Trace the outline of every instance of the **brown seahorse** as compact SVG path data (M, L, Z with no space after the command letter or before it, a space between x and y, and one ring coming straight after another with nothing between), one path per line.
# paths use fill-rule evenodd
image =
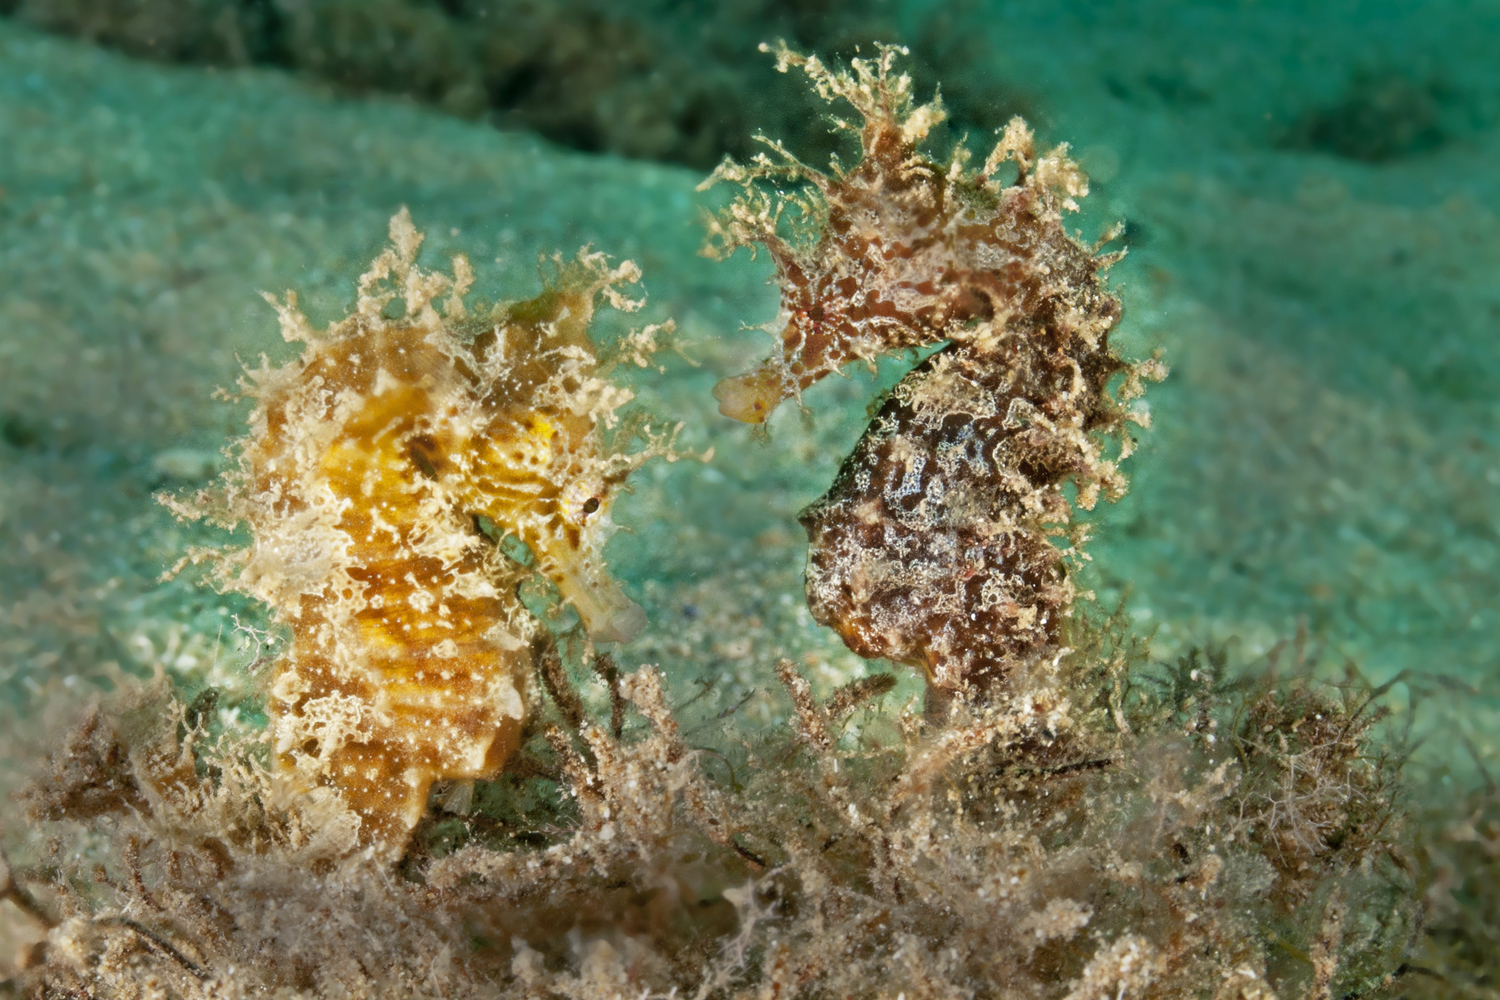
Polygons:
M472 315L463 304L473 273L464 257L455 257L452 278L416 265L421 239L404 208L390 223L391 245L361 278L354 312L318 333L298 310L294 293L277 306L285 339L307 343L301 358L283 367L250 370L243 385L258 405L219 504L219 520L248 522L253 540L221 569L226 583L264 601L293 637L276 666L268 702L279 778L305 790L330 789L360 818L359 840L388 857L398 856L424 810L434 780L492 777L516 749L527 710L534 643L549 641L517 596L517 585L532 572L504 554L494 538L509 535L524 543L595 641L627 640L644 622L644 614L609 576L602 557L613 497L629 472L651 456L670 453L669 435L649 436L646 448L629 454L605 438L631 394L601 378L587 329L600 295L624 310L638 307L615 288L640 276L633 263L610 268L601 254L579 253L539 297Z
M1115 256L1098 254L1066 233L1061 214L1087 193L1087 181L1062 146L1038 158L1026 124L1013 118L979 172L970 170L961 145L947 163L934 162L918 146L944 115L939 101L914 107L909 76L891 72L900 48L882 47L878 60L854 59L844 72L778 45L778 70L799 65L823 98L851 103L862 121L838 124L860 136L861 158L851 169L824 174L792 159L778 144L746 167L727 160L706 183L733 180L744 191L711 225L711 253L723 256L742 246L765 246L775 263L782 292L780 351L751 372L722 381L714 390L724 414L749 423L762 423L778 405L850 361L948 342L895 387L827 493L800 515L811 541L805 585L811 610L856 652L923 667L933 684L946 690L990 682L1018 662L1055 651L1075 596L1057 539L1069 533L1075 554L1084 540L1063 487L1071 483L1083 508L1123 495L1127 483L1103 448L1103 438L1120 438L1122 459L1131 447L1126 422L1146 423L1146 414L1124 406L1141 393L1141 380L1166 374L1158 362L1127 363L1108 344L1122 309L1100 278ZM766 182L788 180L798 186L774 192ZM1016 170L1013 183L997 181L1001 168Z

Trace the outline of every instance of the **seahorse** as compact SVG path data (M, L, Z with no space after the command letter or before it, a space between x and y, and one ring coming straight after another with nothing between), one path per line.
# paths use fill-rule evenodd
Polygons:
M454 257L452 277L416 265L421 238L405 208L390 221L391 245L361 278L353 312L315 332L290 293L275 305L285 339L307 344L300 358L280 368L263 361L241 383L256 402L237 465L222 488L219 519L249 523L251 544L226 556L225 582L264 601L292 639L275 666L268 700L278 779L304 791L331 790L360 819L359 840L387 858L399 856L424 811L433 781L492 777L516 750L529 706L534 647L549 640L517 595L517 586L533 571L550 578L594 641L626 640L645 623L645 615L610 576L601 553L610 532L612 500L629 473L652 456L670 454L669 434L647 434L647 447L631 453L608 436L631 393L603 379L588 328L600 297L624 311L639 307L616 287L639 279L639 269L584 250L570 262L555 258L556 278L537 298L472 314L463 302L474 276L466 258ZM504 553L505 535L523 543L535 559L534 571Z
M747 166L726 159L704 185L727 180L743 186L741 195L710 225L710 255L726 256L741 246L765 246L777 267L783 307L773 328L781 349L753 371L721 381L715 390L722 414L759 424L778 406L852 360L944 345L895 387L827 493L800 515L810 540L805 589L815 619L834 628L854 652L919 666L938 688L984 687L1020 662L1056 651L1076 594L1056 540L1067 535L1077 556L1084 537L1063 487L1071 483L1079 506L1091 510L1101 494L1117 500L1127 485L1116 464L1131 451L1126 423L1146 424L1147 411L1126 407L1142 390L1142 381L1166 375L1158 360L1128 363L1108 343L1122 310L1101 276L1118 257L1083 245L1063 227L1062 214L1088 193L1087 180L1062 145L1040 157L1024 121L1012 118L980 170L971 170L961 144L946 164L933 161L919 146L944 115L940 101L915 106L909 76L892 71L901 48L883 45L877 60L853 59L849 70L835 71L778 43L777 69L799 66L825 100L843 99L857 110L861 121L837 123L860 137L861 158L852 168L826 174L796 161L778 143ZM1109 437L1122 441L1113 459L1103 449ZM1002 169L1014 169L1014 182L996 180Z

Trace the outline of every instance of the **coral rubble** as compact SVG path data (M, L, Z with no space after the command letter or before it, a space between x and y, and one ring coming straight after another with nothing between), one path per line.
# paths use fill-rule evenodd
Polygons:
M250 370L244 386L257 402L238 469L228 475L224 494L184 513L213 508L223 524L249 523L252 545L222 557L222 581L265 602L294 637L277 665L268 703L280 773L309 787L328 786L361 818L360 839L397 856L424 810L433 780L492 777L516 749L526 711L534 647L551 641L516 594L530 570L496 543L515 538L599 641L619 641L637 632L645 616L610 577L601 556L613 496L630 471L667 448L663 437L632 454L605 441L630 393L598 377L596 351L586 332L599 296L626 310L636 307L615 286L639 278L632 263L610 268L599 253L557 263L557 281L539 297L473 316L462 301L473 278L466 259L456 257L452 279L416 265L421 238L404 210L391 221L391 244L362 278L354 311L324 331L313 331L291 295L277 306L285 339L307 343L303 356L285 367Z
M1120 437L1122 458L1131 451L1125 424L1147 419L1123 405L1140 394L1142 380L1165 374L1158 361L1129 365L1108 344L1121 307L1099 278L1114 258L1083 246L1066 232L1061 217L1088 188L1064 145L1038 158L1025 123L1014 119L978 173L969 170L961 147L946 166L929 159L918 146L944 114L939 102L913 106L910 77L892 72L898 49L885 47L876 61L853 60L851 72L835 72L780 45L778 67L800 66L825 99L841 98L857 110L862 157L853 168L826 175L793 160L773 142L779 160L763 154L748 168L727 160L710 179L739 182L745 193L713 223L715 254L764 245L775 261L782 292L781 351L752 372L723 381L715 390L723 414L753 423L851 360L949 342L896 386L828 493L801 515L811 541L806 588L812 612L859 654L922 666L933 683L948 690L999 676L1014 662L1054 653L1075 593L1054 540L1072 520L1064 483L1073 485L1079 505L1091 510L1100 494L1116 500L1127 486L1101 439ZM801 192L773 195L761 183L775 178L801 182ZM998 172L1013 162L1015 182L1000 184ZM785 234L787 209L797 225Z

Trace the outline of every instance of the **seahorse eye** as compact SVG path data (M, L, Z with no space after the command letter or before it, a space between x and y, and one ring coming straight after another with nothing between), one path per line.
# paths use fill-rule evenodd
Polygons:
M585 515L591 514L597 511L600 506L599 498L591 497L584 502L582 509Z

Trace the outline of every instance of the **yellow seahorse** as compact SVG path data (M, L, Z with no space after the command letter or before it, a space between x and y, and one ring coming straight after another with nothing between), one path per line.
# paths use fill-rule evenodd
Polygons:
M524 543L595 641L624 641L644 624L645 616L610 577L601 555L614 494L629 472L653 455L671 455L670 434L650 436L644 449L629 454L605 440L630 392L603 379L587 329L600 295L623 311L639 307L616 287L639 279L639 269L585 251L558 266L555 282L535 299L471 315L462 301L474 277L466 258L455 257L451 278L416 265L421 238L404 208L389 225L392 244L360 279L357 306L321 333L299 312L293 292L276 305L284 338L308 345L299 360L275 369L263 361L242 383L256 403L237 469L226 477L218 520L249 523L253 542L223 561L223 581L264 601L293 637L277 665L268 700L279 777L304 790L331 789L360 819L359 841L392 858L399 855L424 810L434 780L490 777L515 753L527 709L533 645L544 630L517 597L517 586L532 570L507 557L494 539L509 535Z

